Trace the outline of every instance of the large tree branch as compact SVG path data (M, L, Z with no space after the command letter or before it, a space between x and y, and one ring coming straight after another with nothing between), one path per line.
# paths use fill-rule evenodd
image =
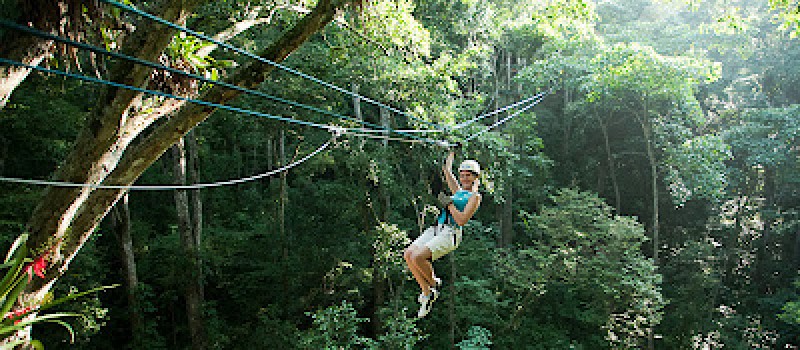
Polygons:
M130 151L130 159L144 159L151 158L153 162L170 146L195 126L207 118L215 109L211 107L194 104L189 104L164 124L158 127L146 140ZM274 62L281 62L314 34L332 21L340 5L337 1L323 0L318 3L317 7L272 45L258 55ZM259 61L253 61L238 70L231 78L232 84L252 89L256 88L266 79L267 73L276 68L272 65ZM201 99L207 101L223 104L241 95L240 91L231 90L223 87L215 86L204 94Z
M308 14L312 11L299 6L275 6L266 17L259 17L261 12L262 7L259 6L253 9L248 15L249 19L237 22L232 26L225 30L215 35L213 39L219 42L225 42L257 25L270 23L278 9L288 9L300 13ZM183 107L185 100L165 99L159 106L153 110L142 113L134 117L136 120L145 121L153 121L165 115L169 115ZM213 50L217 49L219 45L215 44L211 44L198 50L195 54L202 57L210 55ZM140 127L136 134L137 134L150 124L140 123Z
M135 146L131 146L105 180L103 184L114 185L130 185L174 143L195 126L209 116L215 109L193 104L188 104ZM60 271L66 271L68 263L90 236L100 221L126 191L102 189L90 192L71 224L72 234L66 235L63 244L64 253L68 257L58 266ZM260 53L261 56L276 62L282 61L315 33L327 25L333 18L337 10L344 3L327 0L322 0L315 9L267 49ZM254 87L264 81L268 72L275 68L270 65L259 62L253 62L239 69L230 79L232 83L241 86ZM205 101L224 103L238 96L240 92L217 87L213 87L201 97Z
M0 53L0 57L24 63L25 65L37 66L46 58L52 55L54 47L52 40L46 40L36 37L24 37L15 40L11 43L6 39L1 40L5 43L1 46ZM3 109L7 103L12 93L27 77L31 73L31 68L7 65L0 65L0 109Z
M95 109L96 113L90 116L86 126L79 134L70 154L53 177L61 181L96 184L102 182L109 173L115 169L124 151L141 130L154 120L135 120L128 115L140 97L139 93L111 86L98 100ZM64 270L79 247L62 245L64 240L72 241L74 237L65 238L68 231L80 237L86 234L73 226L73 219L83 208L85 202L93 190L89 188L58 188L52 187L47 189L31 216L27 229L30 234L31 248L47 247L52 249L50 260L57 268L49 269L46 280L36 279L28 288L31 298L41 297ZM123 52L150 61L155 61L174 35L174 29L148 21L140 25L135 33L124 43ZM125 61L118 64L112 71L110 80L133 86L145 86L153 69ZM160 10L161 17L176 23L184 23L193 8L203 0L166 0ZM62 250L67 259L60 256Z

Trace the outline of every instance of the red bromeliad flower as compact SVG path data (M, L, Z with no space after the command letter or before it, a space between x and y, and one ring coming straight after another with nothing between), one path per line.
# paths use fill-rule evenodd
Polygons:
M16 318L20 318L14 321L14 324L18 324L21 320L21 317L30 312L33 311L33 308L29 307L21 309L20 309L13 311L7 313L4 317L5 318L11 319Z
M45 278L44 271L46 267L46 258L43 254L42 256L38 257L31 263L26 266L25 271L29 276L29 281L33 274L35 274L39 277L43 279Z

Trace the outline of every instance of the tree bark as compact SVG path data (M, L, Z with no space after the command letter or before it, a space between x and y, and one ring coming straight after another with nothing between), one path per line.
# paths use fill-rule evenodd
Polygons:
M123 262L129 313L129 320L131 324L131 331L133 347L135 350L141 348L142 341L144 336L141 309L138 298L138 283L137 268L133 246L131 231L130 211L128 202L129 194L125 194L115 206L112 217L114 222L113 226L120 246L120 255Z
M796 269L800 269L800 229L796 229L794 235L794 243L793 260L795 268Z
M80 134L71 153L54 176L54 180L83 183L114 185L130 185L173 144L200 122L206 119L215 109L207 106L187 105L134 146L129 143L154 120L130 119L130 112L140 94L117 88L110 88L98 101L97 113L90 118L86 127ZM35 279L22 296L22 302L41 300L60 276L102 219L125 191L119 190L80 188L48 188L33 213L27 227L32 248L48 248L50 265L45 279ZM259 56L276 62L282 61L312 35L329 23L343 2L321 1L313 11L302 19ZM173 31L146 21L124 44L124 53L154 62L172 38ZM254 87L264 81L266 73L275 68L265 63L252 62L234 73L230 81L238 86ZM144 86L150 74L150 69L121 62L112 72L112 80L134 86ZM182 24L200 0L168 0L159 12L161 17L172 22ZM205 101L224 103L240 95L235 91L214 87L201 97Z
M500 236L500 247L507 247L513 244L514 236L513 223L514 215L513 208L514 192L513 177L507 181L503 195L504 199L503 203L499 206ZM510 146L512 150L515 149L515 139L513 135L511 135Z
M5 162L8 155L8 152L9 142L4 138L0 134L0 174L4 173L5 166Z
M653 249L653 254L654 264L658 266L659 260L659 199L657 169L657 165L654 151L652 143L652 132L651 127L647 121L642 121L641 125L644 132L648 159L650 167L651 177L652 214L652 227Z
M33 66L37 66L45 59L53 54L55 45L52 40L47 40L31 36L22 36L12 42L7 39L3 39L4 44L0 46L0 57L19 62ZM7 65L0 65L0 109L3 109L7 103L13 91L27 78L31 71L31 68Z
M192 235L195 242L196 249L199 255L201 248L202 237L203 217L203 207L201 193L199 189L189 190L189 197L192 213L191 219L192 231ZM198 146L195 132L193 131L187 134L185 138L187 151L187 158L188 182L192 184L200 183L199 170ZM198 260L199 267L202 271L202 260Z
M125 192L120 190L94 190L90 188L63 188L49 187L32 213L26 229L30 234L30 246L36 249L47 249L50 264L45 279L34 279L20 298L22 302L34 302L43 298L60 275L66 271L71 260L101 220ZM138 93L111 87L100 96L95 111L79 134L70 154L53 176L55 180L71 182L96 184L102 182L117 166L125 150L136 135L153 121L131 119L129 112L139 97ZM154 62L172 38L173 31L155 24L144 23L125 42L123 52ZM152 69L121 61L111 73L112 80L134 86L144 86ZM183 23L199 0L168 0L161 8L160 15L167 20L177 23ZM132 183L145 168L135 173L128 173L129 182L116 184ZM101 202L94 201L99 197L107 198Z
M502 205L502 212L500 225L501 229L501 247L508 247L512 245L514 240L513 219L513 205L514 189L513 185L510 181L506 186L507 188L505 192L505 200Z
M773 239L772 234L774 222L775 198L775 170L768 166L764 166L759 181L763 189L763 197L764 201L760 210L762 214L764 225L762 232L762 236L759 240L758 247L756 251L757 256L756 273L754 278L757 282L758 289L761 295L770 293L773 281L775 280L772 265L772 254L770 251L773 244Z
M356 119L363 122L363 117L361 109L361 99L358 97L359 85L355 83L351 83L351 88L354 94L353 99L353 103L354 115ZM358 150L363 150L364 145L366 141L363 137L359 142Z
M278 205L279 231L280 236L279 238L281 253L281 265L283 266L282 281L283 297L289 299L289 294L288 278L287 274L290 270L288 264L288 257L289 253L288 244L288 236L286 226L286 209L288 202L288 187L287 170L280 173L279 207ZM286 142L285 130L281 129L279 143L279 153L281 166L287 165L286 148L285 144Z
M42 31L79 40L85 39L87 31L98 29L104 19L100 13L102 6L97 1L75 0L9 0L4 2L3 6L15 8L16 18L7 19L23 25L30 26ZM22 33L15 30L6 30L0 38L0 57L23 63L32 66L38 66L41 62L54 54L57 48L53 41ZM15 66L0 65L0 110L5 106L12 93L27 77L32 69ZM78 67L75 51L67 49L67 53Z
M450 275L451 282L449 283L450 287L450 293L449 314L449 335L450 339L451 349L455 349L456 339L456 327L457 329L455 313L456 293L455 285L457 278L456 262L454 254L450 254L449 260L451 269L451 277Z
M612 151L611 150L607 127L604 121L601 119L599 123L603 134L605 149L607 158L607 162L614 192L615 197L615 207L618 214L621 210L621 200L618 183L616 175L616 166Z
M655 266L658 266L659 262L659 196L657 180L657 166L652 138L652 126L648 116L647 98L645 95L644 100L644 113L640 120L646 144L646 150L651 172L652 209L652 226L653 248L653 261ZM648 350L654 350L654 342L655 336L653 328L648 328Z
M184 261L188 266L185 270L185 292L184 290L189 331L192 344L192 349L201 350L206 348L205 321L203 307L204 303L202 289L202 271L199 264L198 247L194 232L196 228L193 222L190 207L188 190L176 190L174 194L178 221L178 230L180 235L182 248L184 256ZM173 178L176 185L186 185L188 162L186 144L182 138L173 148Z

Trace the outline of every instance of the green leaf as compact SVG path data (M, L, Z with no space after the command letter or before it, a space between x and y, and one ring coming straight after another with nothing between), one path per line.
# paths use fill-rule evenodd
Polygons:
M3 263L8 263L19 251L24 250L25 244L28 238L28 234L20 234L14 242L10 248L6 257Z
M119 284L114 284L114 285L98 287L87 291L68 295L64 297L55 300L49 303L43 304L39 309L39 311L43 311L50 308L68 301L73 300L82 296L96 292L102 290L108 289L115 288L119 286Z
M16 303L17 297L24 289L28 283L27 277L26 279L24 275L19 277L16 282L12 284L11 289L4 295L5 299L1 308L0 309L0 315L4 315L9 312L15 303Z

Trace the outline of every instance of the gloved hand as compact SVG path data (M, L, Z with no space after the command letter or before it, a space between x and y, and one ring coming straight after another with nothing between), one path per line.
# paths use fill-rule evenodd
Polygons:
M440 192L438 195L438 200L440 203L440 207L445 208L451 203L452 203L452 199L451 197L446 195L444 192Z

